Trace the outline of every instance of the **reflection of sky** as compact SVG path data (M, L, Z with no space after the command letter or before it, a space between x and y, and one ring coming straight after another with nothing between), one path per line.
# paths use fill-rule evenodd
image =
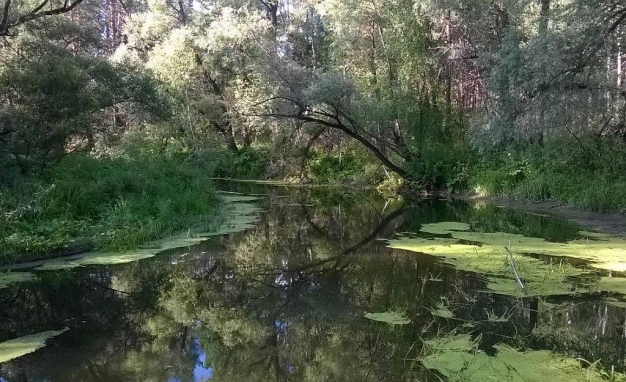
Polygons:
M213 369L209 367L204 367L206 359L206 353L200 351L196 365L193 372L194 382L201 382L206 381L212 379ZM196 339L196 345L198 345Z
M202 382L207 381L212 379L213 373L213 369L210 367L205 367L206 359L206 353L201 350L198 339L194 339L194 347L195 352L198 356L193 370L193 382ZM183 382L182 378L174 377L169 377L167 382Z
M278 320L275 320L274 325L279 332L285 332L287 328L288 325L287 322L282 321Z

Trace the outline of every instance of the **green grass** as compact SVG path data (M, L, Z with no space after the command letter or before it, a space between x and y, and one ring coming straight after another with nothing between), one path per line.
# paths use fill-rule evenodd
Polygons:
M74 241L89 243L99 250L121 250L132 249L142 244L183 230L194 229L204 230L213 223L217 199L210 179L212 173L200 163L162 157L110 158L97 159L83 155L71 155L47 173L18 186L0 189L0 264L27 260L51 253L62 251Z
M488 196L513 196L532 201L542 201L551 200L586 210L605 212L626 212L626 145L615 142L586 142L585 148L569 141L560 141L542 146L512 150L487 157L472 169L469 183L471 191Z

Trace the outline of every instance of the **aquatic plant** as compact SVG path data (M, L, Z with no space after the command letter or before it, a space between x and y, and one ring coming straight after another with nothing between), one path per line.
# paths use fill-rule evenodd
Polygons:
M459 244L458 240L445 238L402 238L389 241L389 247L416 252L424 253L442 258L443 262L451 265L460 270L481 274L487 276L487 286L489 290L500 294L520 297L538 295L551 295L570 294L576 291L573 284L569 282L569 278L584 274L585 270L576 268L565 262L548 262L528 256L516 256L517 270L525 285L525 292L521 290L507 259L507 255L504 247L499 248L495 246L481 245Z
M142 248L136 250L121 252L96 252L90 253L78 259L67 260L61 259L54 259L43 263L35 270L56 270L69 269L80 266L97 265L111 265L128 263L153 257L162 252L172 249L196 245L206 240L210 237L240 232L252 228L258 219L259 208L255 205L247 202L257 200L257 197L234 195L221 195L222 203L221 207L222 223L217 229L207 232L190 235L185 234L149 243Z
M26 282L30 281L34 279L34 274L27 272L0 272L0 289L8 286L9 284L21 282Z
M365 318L375 321L384 322L393 325L405 325L410 323L412 321L403 313L392 311L380 313L366 313Z
M586 369L582 367L578 360L546 350L531 350L519 351L507 345L501 344L495 345L496 353L493 357L478 349L480 339L473 340L469 334L461 334L441 337L425 341L425 355L419 359L425 367L436 371L446 377L448 381L474 381L479 382L492 380L497 381L545 381L547 377L553 382L594 381L605 380L606 374L594 364ZM626 375L613 373L613 380L626 380Z
M486 275L488 289L499 294L521 297L532 296L560 295L602 290L618 293L626 294L626 278L603 279L590 285L576 286L573 277L589 274L591 270L571 265L567 258L584 260L591 268L619 271L626 270L626 240L608 235L583 231L579 232L580 238L564 243L550 242L542 238L499 232L488 233L454 230L450 227L463 228L465 223L443 222L429 224L421 232L430 234L434 232L447 234L451 237L416 237L410 238L402 237L389 241L389 247L442 257L443 261L461 270ZM530 256L535 254L549 256L548 260ZM515 254L515 267L511 266L510 258Z
M470 225L465 223L457 222L441 222L439 223L434 223L426 224L421 227L420 232L443 235L448 234L457 231L470 231Z
M58 336L68 330L68 328L56 331L48 331L21 337L0 343L0 363L3 363L33 352L45 346L48 339Z
M435 304L434 308L430 309L430 311L432 315L440 317L449 319L454 317L454 313L450 310L449 305L448 307L449 303L446 298L442 298L441 301Z

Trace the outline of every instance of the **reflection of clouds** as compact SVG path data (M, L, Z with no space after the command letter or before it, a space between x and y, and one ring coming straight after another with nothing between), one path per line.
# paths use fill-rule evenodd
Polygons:
M193 341L194 345L195 353L198 354L194 367L193 371L193 382L202 382L207 381L212 379L213 375L213 367L206 367L206 353L201 350L199 342L196 337ZM168 377L167 382L185 382L185 380L179 377L174 376L172 377ZM0 382L6 382L1 379L0 377Z

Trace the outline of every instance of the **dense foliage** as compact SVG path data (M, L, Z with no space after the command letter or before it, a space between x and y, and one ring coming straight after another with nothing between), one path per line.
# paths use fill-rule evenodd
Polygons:
M187 163L175 158L139 156L125 159L95 159L81 155L74 155L55 167L42 178L2 192L0 198L3 213L0 217L0 262L9 262L29 257L34 259L51 251L61 254L93 248L104 250L124 250L181 231L206 230L215 223L213 215L216 202L210 177L211 170L198 163Z
M25 1L1 0L0 5L0 182L5 206L25 189L67 182L97 182L112 175L98 169L98 175L81 173L87 156L106 168L108 161L158 162L173 157L182 165L199 162L209 170L203 176L282 179L300 182L324 182L373 185L494 194L513 194L536 200L555 199L589 209L624 210L623 186L625 169L626 109L622 45L626 7L616 0L505 0L493 1L341 0L157 0ZM38 193L30 192L24 204L35 204ZM75 218L92 220L89 210L75 214ZM127 199L123 192L101 206L109 209L116 198ZM14 215L9 207L2 207L5 221ZM60 172L73 175L56 179Z

